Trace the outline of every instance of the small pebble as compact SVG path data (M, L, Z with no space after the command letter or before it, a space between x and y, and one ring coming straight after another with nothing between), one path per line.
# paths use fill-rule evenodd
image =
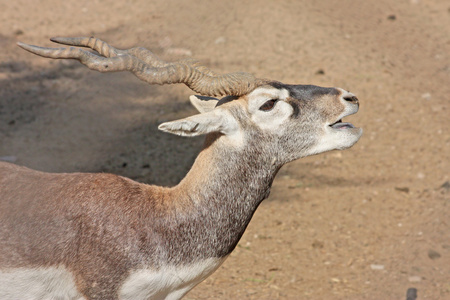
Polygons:
M19 29L18 29L14 31L14 34L17 36L23 35L24 34L23 30Z
M410 276L408 279L409 282L419 282L423 279L419 276Z
M222 36L220 37L219 37L215 40L215 44L224 44L226 42L226 38Z
M317 240L312 243L312 247L316 249L320 249L324 248L324 243L320 241Z
M407 187L395 187L395 190L400 192L409 193L410 189Z
M440 188L448 191L449 189L450 191L450 181L447 181L441 185Z
M428 257L433 260L437 259L441 257L441 254L438 252L432 249L431 248L428 252Z
M324 75L325 73L326 72L322 69L320 69L316 71L316 75Z
M395 21L396 19L396 15L392 15L394 14L390 15L386 18L391 21Z
M272 289L279 290L281 289L276 285L270 285L269 287Z
M408 288L406 296L406 300L416 300L417 298L417 289L415 288Z
M429 93L425 93L421 95L422 98L426 100L430 100L431 98L431 94Z
M372 270L384 270L385 266L383 265L375 264L371 264L370 266Z

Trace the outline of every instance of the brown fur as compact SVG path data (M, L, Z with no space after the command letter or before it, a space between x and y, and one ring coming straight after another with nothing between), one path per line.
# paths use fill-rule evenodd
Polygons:
M75 274L78 289L86 296L95 299L113 298L129 270L145 267L157 268L164 263L180 265L211 257L224 257L233 250L257 206L268 194L268 190L258 190L260 186L270 186L275 173L262 170L254 160L242 165L240 181L233 180L237 174L210 156L223 155L224 150L209 148L202 153L187 177L175 188L164 188L142 184L111 174L54 174L44 173L6 163L0 163L1 202L0 207L1 230L0 265L4 268L54 266L63 265ZM209 139L218 138L213 135Z
M239 124L244 145L235 146L225 134L215 132L207 135L205 145L187 176L174 188L166 188L138 183L126 178L110 174L51 174L36 171L0 161L0 269L50 267L63 266L72 272L75 278L77 288L87 299L116 299L118 290L131 271L144 268L157 270L166 266L181 266L210 258L224 258L234 249L259 204L268 197L274 177L283 164L308 154L308 150L317 143L324 123L335 120L337 116L343 113L345 106L340 98L342 91L309 86L285 86L279 87L289 91L290 97L284 100L292 106L293 113L285 125L285 133L265 132L252 122L245 97L223 104L220 109L226 109Z

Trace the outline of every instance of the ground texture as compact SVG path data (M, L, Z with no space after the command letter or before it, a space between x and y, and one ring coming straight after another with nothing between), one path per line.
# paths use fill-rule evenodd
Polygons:
M407 288L417 288L419 299L450 299L450 3L444 0L400 0L358 1L354 0L296 1L197 1L191 0L68 1L44 0L35 4L25 0L0 1L0 158L36 169L57 172L110 172L130 177L142 182L170 185L176 184L186 173L202 145L202 138L180 138L157 132L157 123L194 114L188 102L190 90L183 86L149 86L127 73L100 74L71 61L52 61L29 54L15 46L17 40L48 47L51 36L84 36L95 35L120 48L145 46L168 61L193 56L218 72L247 71L259 77L274 79L287 83L303 83L342 87L355 93L361 101L360 113L347 119L365 130L363 137L352 149L318 155L294 162L284 167L276 179L271 196L261 205L236 250L218 271L187 295L186 299L405 299Z

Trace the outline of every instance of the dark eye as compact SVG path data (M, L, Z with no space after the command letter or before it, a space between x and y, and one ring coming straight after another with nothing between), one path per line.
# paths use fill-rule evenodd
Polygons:
M272 99L267 101L259 108L259 110L264 111L268 111L272 110L278 100L276 99Z

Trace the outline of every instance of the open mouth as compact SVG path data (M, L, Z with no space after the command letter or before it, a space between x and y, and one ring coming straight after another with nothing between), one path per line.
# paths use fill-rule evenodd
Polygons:
M350 123L342 122L342 119L334 123L329 125L331 127L334 129L340 130L354 128L356 127L354 125Z

